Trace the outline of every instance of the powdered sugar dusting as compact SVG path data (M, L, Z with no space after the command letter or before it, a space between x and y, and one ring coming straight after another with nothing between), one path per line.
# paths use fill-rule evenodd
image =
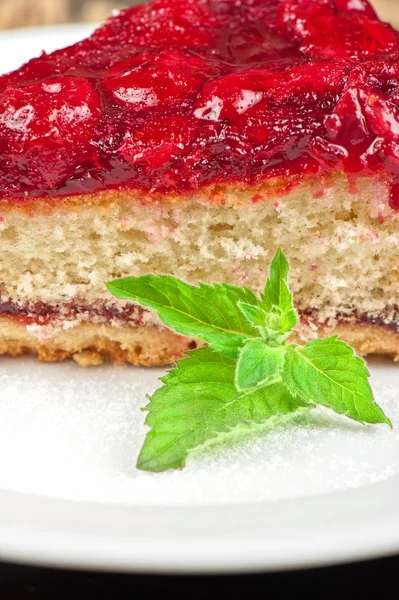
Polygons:
M43 495L118 504L186 505L238 503L299 497L356 487L399 475L399 368L389 361L372 361L373 386L376 398L394 423L393 432L384 426L363 426L320 409L290 417L272 429L264 428L249 439L222 444L219 448L201 450L190 457L186 470L155 474L135 470L135 461L146 431L143 423L145 414L139 409L146 404L145 393L151 393L159 384L157 380L164 370L105 367L86 371L73 364L41 365L32 360L1 359L0 385L2 390L0 402L0 487Z

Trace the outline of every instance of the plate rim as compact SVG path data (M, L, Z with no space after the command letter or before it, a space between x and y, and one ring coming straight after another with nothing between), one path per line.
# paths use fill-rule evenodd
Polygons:
M399 512L396 500L399 487L399 475L386 480L357 488L302 498L234 505L153 507L106 504L61 499L4 490L0 490L0 557L4 560L66 568L150 573L199 574L267 572L334 565L399 553ZM353 506L359 507L354 515Z

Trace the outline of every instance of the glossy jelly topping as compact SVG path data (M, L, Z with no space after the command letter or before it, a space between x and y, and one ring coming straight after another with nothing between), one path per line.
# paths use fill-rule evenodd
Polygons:
M123 11L97 30L91 37L71 47L34 59L17 71L0 78L0 197L13 200L87 193L110 189L135 189L178 194L211 184L220 185L237 182L251 185L273 176L291 177L341 170L354 176L382 172L391 185L391 206L399 209L399 35L393 28L380 22L367 0L155 0Z

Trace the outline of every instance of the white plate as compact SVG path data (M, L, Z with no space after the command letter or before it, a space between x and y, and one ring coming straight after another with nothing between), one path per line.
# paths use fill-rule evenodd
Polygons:
M141 473L133 467L145 433L144 415L139 409L146 403L145 394L154 390L162 370L105 367L86 371L73 364L41 365L30 359L0 359L0 558L40 564L137 571L180 572L226 572L268 570L336 563L399 552L399 371L390 360L371 360L375 396L395 424L393 432L384 426L364 427L321 410L310 417L294 416L272 431L268 430L236 445L226 445L213 454L199 453L190 459L186 470L159 474ZM92 28L72 26L1 34L0 41L1 71L14 68L30 55L71 43Z

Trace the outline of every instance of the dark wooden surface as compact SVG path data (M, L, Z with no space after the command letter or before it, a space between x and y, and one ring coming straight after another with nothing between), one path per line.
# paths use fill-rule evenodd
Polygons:
M321 600L328 598L344 599L349 597L353 600L373 598L377 600L394 600L399 597L399 557L361 563L332 568L271 574L262 574L242 576L196 577L102 574L41 569L4 564L0 564L0 600L71 600L75 598L124 600L124 598L146 600L164 600L165 598L193 600L256 600L260 598L269 598L275 600L317 598Z

